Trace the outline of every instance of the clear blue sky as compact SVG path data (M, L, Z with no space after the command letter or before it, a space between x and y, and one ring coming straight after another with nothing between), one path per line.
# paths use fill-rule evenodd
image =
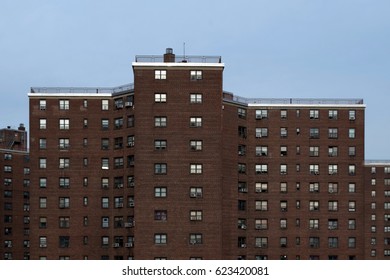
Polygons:
M366 159L390 159L390 130L388 124L390 117L390 0L259 0L255 1L205 0L192 1L178 0L153 1L111 0L69 0L65 1L45 0L0 0L0 127L12 126L16 127L21 123L28 125L28 91L31 86L117 86L133 82L131 63L137 54L162 54L167 47L172 47L177 54L183 54L183 42L186 42L186 55L221 55L225 64L224 89L244 97L363 98L366 104Z

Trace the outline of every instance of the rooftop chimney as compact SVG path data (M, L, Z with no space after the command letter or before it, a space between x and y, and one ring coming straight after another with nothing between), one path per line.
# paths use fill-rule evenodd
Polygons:
M166 48L166 53L164 55L164 62L175 62L175 54L173 53L173 49L171 48Z

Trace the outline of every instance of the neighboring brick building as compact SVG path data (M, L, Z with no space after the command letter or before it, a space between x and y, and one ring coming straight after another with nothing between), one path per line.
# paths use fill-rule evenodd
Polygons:
M0 130L0 180L1 184L0 209L1 216L0 223L0 245L0 259L29 259L30 225L29 211L30 203L30 184L29 155L27 151L27 132L22 124L16 129L9 127Z
M370 191L372 163L364 165L364 121L365 105L358 99L245 99L223 90L223 64L220 57L178 57L168 48L165 56L138 56L133 64L134 84L113 88L32 88L29 94L30 106L31 230L29 238L31 259L298 259L384 259L388 257L390 231L385 231L389 226L390 202L386 202L388 174L378 166L376 193ZM374 222L372 209L373 196L378 206Z

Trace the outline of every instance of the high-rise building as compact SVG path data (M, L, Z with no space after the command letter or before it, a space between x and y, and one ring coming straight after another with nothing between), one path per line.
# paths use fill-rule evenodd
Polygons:
M30 259L30 219L29 215L30 203L30 192L29 194L30 182L29 155L27 149L27 133L22 123L16 130L10 126L0 130L0 182L1 186L0 207L0 212L1 216L0 221L0 259Z
M220 57L206 56L176 56L170 48L163 56L137 56L133 63L134 83L114 88L31 88L29 95L30 103L31 211L30 254L32 259L305 259L383 259L390 256L390 203L387 188L390 177L390 164L364 163L364 125L365 105L361 99L253 99L243 98L223 90L223 64ZM371 169L384 169L374 178ZM377 190L368 190L376 178Z

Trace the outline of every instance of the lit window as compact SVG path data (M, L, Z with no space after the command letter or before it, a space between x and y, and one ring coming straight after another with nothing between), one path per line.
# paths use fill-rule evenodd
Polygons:
M101 102L102 106L102 110L109 110L109 100L102 100Z
M42 130L47 128L47 120L45 119L40 119L39 122L39 128L42 129Z
M167 77L167 71L165 70L155 70L155 79L158 80L165 80Z
M167 125L167 117L155 117L155 127L166 127Z
M69 100L59 100L59 109L62 110L69 110Z
M203 168L202 164L190 164L190 174L202 174L202 166Z
M201 80L202 78L202 71L200 70L191 70L190 72L190 76L191 80Z
M203 214L202 216L203 212L200 210L191 210L190 213L190 220L193 221L201 221L203 218Z
M167 100L167 94L165 93L155 93L155 102L158 103L165 103Z
M68 119L59 119L59 129L62 130L69 130L70 122L70 120Z
M200 117L191 117L190 120L190 127L201 127L202 125L202 118Z
M190 103L202 103L202 94L198 93L191 93L190 96Z

